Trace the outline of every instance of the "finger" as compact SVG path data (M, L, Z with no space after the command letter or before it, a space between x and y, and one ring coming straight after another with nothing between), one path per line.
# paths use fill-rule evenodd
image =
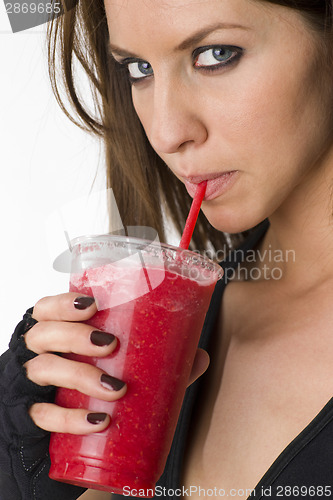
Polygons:
M29 415L37 426L49 432L55 432L77 434L88 434L104 430L110 424L110 415L103 413L96 413L92 411L83 409L70 409L61 407L51 403L34 403L29 410Z
M86 295L75 292L69 292L67 293L45 297L39 300L34 307L32 317L38 321L47 321L51 320L58 321L84 321L92 317L97 311L96 303L93 298Z
M33 382L41 386L52 385L69 389L73 389L90 396L107 401L114 401L119 399L125 395L128 386L122 381L107 374L98 368L89 364L71 360L49 353L44 353L26 362L25 365L27 376Z
M103 357L112 353L117 345L117 338L111 333L101 332L95 329L91 326L80 323L57 321L43 321L35 324L25 335L25 343L30 350L38 354L49 352L74 353L94 357Z
M188 386L189 386L196 380L206 371L208 367L210 362L210 358L208 354L205 350L198 348L196 354L195 359L193 364L191 373L189 379Z

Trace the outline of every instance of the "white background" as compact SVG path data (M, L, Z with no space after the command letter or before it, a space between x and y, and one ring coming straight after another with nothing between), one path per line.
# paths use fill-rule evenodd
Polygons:
M56 272L52 267L54 255L50 249L46 228L53 231L49 223L52 212L66 203L89 194L93 184L93 190L104 190L105 182L103 149L97 140L71 123L60 109L52 93L47 71L45 25L40 27L13 34L3 4L0 0L0 55L1 67L0 90L0 159L1 171L0 194L1 239L0 250L0 316L1 320L0 337L0 352L6 350L11 334L27 308L33 305L40 297L65 292L68 288L68 275ZM65 243L62 235L54 230L54 239L51 243L56 249ZM87 221L87 234L93 230L95 222ZM77 218L81 217L78 209Z

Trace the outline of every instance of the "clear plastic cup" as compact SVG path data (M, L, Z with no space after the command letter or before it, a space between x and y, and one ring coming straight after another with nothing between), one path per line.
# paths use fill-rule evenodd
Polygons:
M88 409L94 412L105 412L111 416L111 422L107 429L101 432L88 435L52 434L50 445L51 466L50 478L90 488L123 494L124 488L133 492L145 489L145 496L153 497L155 484L163 472L170 448L206 314L217 280L223 276L221 267L196 253L171 246L128 237L106 235L78 239L73 245L70 290L95 297L98 311L87 323L97 329L115 334L119 341L117 349L109 357L95 358L78 355L65 355L71 359L91 364L127 383L128 389L124 397L115 402L106 402L83 394L77 391L61 388L57 390L56 403L62 407Z

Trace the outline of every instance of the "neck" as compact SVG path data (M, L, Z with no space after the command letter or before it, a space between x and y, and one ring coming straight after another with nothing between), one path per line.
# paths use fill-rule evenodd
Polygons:
M275 268L275 274L281 282L301 289L312 287L321 282L333 278L333 159L313 175L308 175L295 189L290 196L269 219L270 226L259 248L262 262L271 269Z

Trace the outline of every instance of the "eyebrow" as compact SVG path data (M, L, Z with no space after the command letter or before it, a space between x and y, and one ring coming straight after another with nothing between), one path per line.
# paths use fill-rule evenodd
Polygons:
M194 45L198 43L211 33L218 30L227 29L235 29L250 30L250 28L242 25L227 23L215 23L204 28L198 31L191 35L174 48L174 52L178 52L186 50L190 48ZM108 51L111 55L116 54L123 57L128 57L139 58L137 55L121 48L109 42L108 47Z

